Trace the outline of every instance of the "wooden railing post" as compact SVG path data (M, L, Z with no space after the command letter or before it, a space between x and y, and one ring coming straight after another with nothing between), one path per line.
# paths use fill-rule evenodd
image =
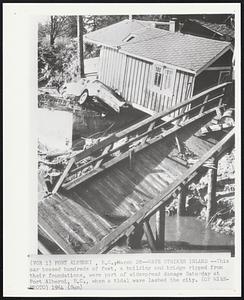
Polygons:
M209 161L208 168L209 166L208 175L208 188L207 192L208 196L207 208L206 221L208 223L213 215L216 213L217 206L216 191L217 171L217 161L215 157L214 157Z
M165 207L163 206L159 208L159 209L156 213L156 240L157 248L160 250L164 250L165 248Z
M203 102L204 104L208 102L209 96L209 94L207 94ZM203 105L200 110L199 114L202 114L204 112L205 106L206 105Z
M218 105L221 106L223 102L223 98L225 95L226 87L225 87L222 89L224 96L220 98L219 103Z

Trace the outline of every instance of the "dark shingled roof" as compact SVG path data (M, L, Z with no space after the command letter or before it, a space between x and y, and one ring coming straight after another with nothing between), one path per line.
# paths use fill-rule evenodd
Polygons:
M150 28L146 28L142 34L137 38L132 39L131 41L121 46L121 49L133 55L155 60L197 72L198 70L202 68L211 60L226 48L230 46L229 42L218 41L180 33L174 33L160 29Z
M230 28L225 24L220 24L207 22L202 20L192 19L190 19L191 22L195 22L212 31L220 34L225 36L226 35L231 36L229 37L234 38L234 30Z
M107 27L90 33L86 35L87 38L99 44L100 43L110 46L117 46L122 52L124 51L133 56L137 56L144 59L153 60L172 65L196 72L200 70L223 51L230 47L231 43L227 42L209 39L177 32L172 32L161 29L153 28L150 23L136 20L131 21L126 20ZM125 42L126 37L131 35L136 36L129 41Z

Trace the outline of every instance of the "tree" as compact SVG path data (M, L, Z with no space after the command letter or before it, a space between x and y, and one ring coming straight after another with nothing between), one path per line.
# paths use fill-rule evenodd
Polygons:
M110 25L121 21L128 18L128 16L126 15L88 15L84 16L84 33L97 30L99 29Z
M50 19L49 31L50 37L50 46L53 46L55 42L55 39L58 37L68 33L70 29L69 24L69 17L65 16L51 16Z

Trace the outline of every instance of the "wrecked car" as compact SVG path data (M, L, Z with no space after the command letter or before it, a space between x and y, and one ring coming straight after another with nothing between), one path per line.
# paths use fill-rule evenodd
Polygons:
M111 109L119 114L121 108L125 108L129 106L120 96L120 95L97 79L89 80L91 79L82 79L77 82L73 83L68 83L62 88L61 92L64 98L75 97L80 105L84 105L88 102L94 102L89 104L100 106L101 105Z

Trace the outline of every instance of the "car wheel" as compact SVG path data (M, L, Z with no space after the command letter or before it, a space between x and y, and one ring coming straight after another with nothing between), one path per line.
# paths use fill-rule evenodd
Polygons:
M86 101L88 97L88 90L85 90L81 95L78 101L78 102L80 105L84 104L85 100Z

